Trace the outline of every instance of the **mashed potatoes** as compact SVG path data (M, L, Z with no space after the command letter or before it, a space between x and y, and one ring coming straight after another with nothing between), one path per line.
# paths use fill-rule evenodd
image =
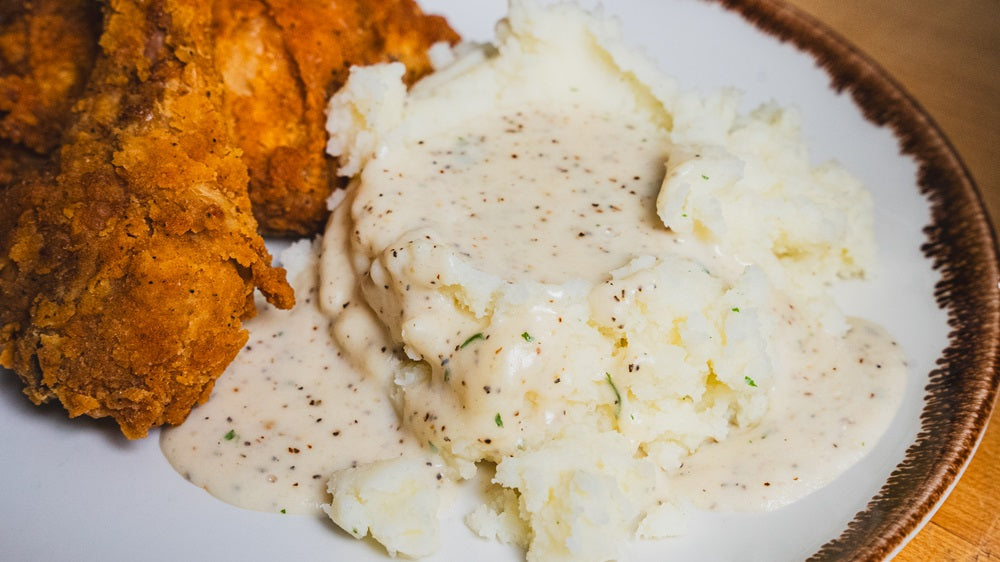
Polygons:
M860 276L872 263L871 202L859 184L836 165L811 166L793 112L768 105L746 115L737 114L738 95L730 90L705 97L681 91L646 60L622 46L617 25L564 5L542 8L516 1L499 27L496 45L467 48L456 60L406 93L399 64L353 69L349 84L330 102L330 151L345 163L341 173L354 177L346 199L336 209L324 241L322 305L334 318L334 333L347 356L394 397L404 426L447 464L446 477L469 478L482 460L496 463L494 501L467 519L479 533L527 545L529 559L604 560L623 556L622 545L639 530L645 537L669 534L675 519L656 494L658 474L673 471L698 448L758 423L769 409L769 391L788 370L776 332L792 320L823 328L832 340L849 326L825 292L837 276ZM357 504L368 481L382 481L361 467L333 477L331 513L351 513L349 531L367 528L392 551L423 556L425 543L409 553L384 532L407 507L362 516Z
M323 508L334 522L357 538L361 538L369 534L383 545L391 556L401 553L412 558L433 554L440 546L437 517L440 506L440 496L437 489L439 474L433 464L418 458L405 458L379 461L338 471L329 481L328 490L338 501Z

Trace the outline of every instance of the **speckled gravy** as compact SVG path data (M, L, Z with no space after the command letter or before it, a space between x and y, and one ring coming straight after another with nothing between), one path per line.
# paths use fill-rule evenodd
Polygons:
M209 402L196 408L183 425L162 431L160 446L169 461L179 473L221 500L243 508L286 513L320 513L319 504L329 501L325 488L331 472L359 463L420 451L401 429L392 406L383 392L353 369L334 346L328 327L329 320L316 307L315 256L310 253L308 265L294 282L298 303L293 311L281 311L259 302L260 314L247 323L251 334L246 346L218 381Z
M850 318L851 327L842 340L801 329L802 322L791 308L784 316L787 322L778 334L788 339L787 345L777 346L787 373L778 377L770 395L770 408L762 421L756 426L734 434L724 441L705 445L685 460L680 470L668 478L663 490L668 498L685 498L698 508L721 511L768 511L787 505L832 481L873 448L897 411L904 389L906 368L901 349L881 326L858 318Z
M636 255L661 253L665 244L706 264L733 266L704 244L686 244L657 222L653 203L662 177L663 141L655 127L585 112L575 114L577 129L563 127L573 115L568 111L502 113L494 123L478 123L468 134L428 140L406 166L370 174L402 173L399 181L419 182L427 189L382 194L354 205L364 212L356 219L378 221L392 240L393 213L435 210L452 218L446 238L477 267L506 279L562 282L571 277L595 282ZM291 313L265 309L248 324L252 340L219 382L209 403L196 409L183 426L163 432L162 449L179 473L220 498L235 505L260 510L314 513L326 499L325 482L332 470L379 458L418 452L419 448L399 427L399 420L383 390L351 368L331 341L327 320L315 306L313 279L307 274L297 290L301 302ZM761 424L718 444L707 445L686 461L678 473L663 480L666 497L687 497L703 509L762 510L778 508L829 482L874 446L896 409L905 379L905 366L898 348L883 330L858 320L844 340L812 333L794 310L789 310L780 350L783 368L771 393L771 408ZM570 182L571 190L547 191L545 182ZM581 144L600 138L604 144Z
M641 116L621 116L574 104L555 110L550 106L522 107L479 119L455 135L438 134L410 145L406 151L389 154L365 171L364 181L386 187L354 203L356 222L375 224L376 246L388 246L392 239L411 228L428 227L477 268L512 282L531 281L560 284L572 279L603 282L609 271L621 267L636 255L655 255L674 239L656 215L656 197L664 175L666 132Z

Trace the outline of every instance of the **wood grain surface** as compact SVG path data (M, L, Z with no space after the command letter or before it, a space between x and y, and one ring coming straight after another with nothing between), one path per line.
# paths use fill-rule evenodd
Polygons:
M922 105L952 143L975 179L994 225L1000 224L1000 0L785 0L822 21L879 63ZM901 562L948 561L1000 562L1000 407L996 409L976 454L961 479L934 517L894 559Z

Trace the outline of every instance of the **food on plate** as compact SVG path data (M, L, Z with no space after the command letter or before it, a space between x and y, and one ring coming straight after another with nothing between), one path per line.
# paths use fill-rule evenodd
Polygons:
M328 476L335 471L393 457L421 457L421 446L401 428L392 403L382 388L369 383L363 373L352 368L332 339L328 318L317 305L317 257L320 241L298 240L276 254L295 291L297 304L290 312L267 305L259 295L260 314L246 323L252 337L213 388L213 397L183 424L160 433L160 448L174 468L190 482L226 502L246 509L293 514L323 515Z
M228 134L221 110L222 85L212 63L211 10L206 3L120 1L109 6L95 68L54 161L34 175L23 175L4 187L0 213L0 283L4 297L0 309L0 364L21 376L27 396L36 403L56 399L74 416L113 417L128 438L143 437L153 425L181 423L193 406L207 398L214 381L247 340L242 321L254 315L253 290L258 287L274 305L287 309L295 300L281 270L273 267L250 210L246 168Z
M706 95L683 91L646 59L624 46L617 24L560 4L545 8L514 1L493 46L461 49L456 61L406 90L399 64L356 68L329 109L330 149L353 182L324 235L322 305L333 317L334 335L346 355L395 399L403 426L440 458L448 478L470 478L482 462L495 463L494 493L509 498L469 517L468 524L480 534L521 542L531 559L605 560L623 557L630 537L670 535L672 515L684 505L772 509L807 494L861 457L890 421L904 373L902 358L883 329L842 315L828 292L835 280L863 277L875 262L870 196L856 180L836 163L813 165L802 142L796 113L768 103L750 112L739 111L739 94L726 90ZM748 450L725 448L734 435L749 435L765 426L771 441L814 444L804 463L740 465ZM721 480L693 491L679 486L686 464L705 450L723 458ZM355 490L344 497L331 485L333 513L362 493ZM800 387L836 391L820 400L803 399ZM375 517L367 525L375 538L386 535ZM498 520L523 526L497 532Z
M213 60L225 85L222 110L226 115L226 124L249 169L251 202L262 231L269 234L298 235L318 233L328 215L326 200L335 185L335 163L325 152L326 135L324 109L329 96L344 84L349 66L396 60L407 65L409 82L431 70L426 51L434 42L457 42L458 36L441 17L423 14L413 0L329 2L291 2L279 0L219 0L213 3ZM97 51L101 24L101 2L87 1L58 2L45 0L31 3L8 2L0 7L3 34L0 43L0 112L0 137L44 155L58 146L73 103L81 93ZM1 161L0 173L33 156L3 148L13 154Z
M369 534L383 545L392 557L399 553L409 557L430 556L440 548L438 516L442 499L434 483L440 472L433 464L418 457L377 461L360 467L351 467L339 471L329 480L329 492L340 500L323 508L334 522L357 538L363 538Z
M456 42L459 38L441 17L424 15L413 0L353 0L345 2L270 0L222 0L215 2L215 56L225 88L223 108L229 130L242 152L250 173L250 195L256 217L264 233L284 235L311 235L321 230L329 213L326 201L336 183L336 164L326 153L325 106L330 96L345 83L349 66L397 60L407 65L409 82L431 70L426 51L435 42Z
M3 4L0 49L0 184L5 202L0 229L0 283L3 287L0 364L20 374L32 401L60 400L72 415L113 416L129 438L143 437L151 426L181 423L192 406L207 399L213 382L247 340L242 321L256 314L252 291L258 287L278 307L289 308L295 300L281 270L274 267L258 231L286 234L315 233L327 216L326 199L334 188L325 151L324 108L327 98L344 82L349 65L398 59L408 65L411 80L430 69L426 51L433 42L458 40L443 18L424 15L412 0L338 2L220 1L200 5L190 2L42 2Z
M871 198L860 183L836 163L811 163L795 111L768 104L744 111L737 91L688 92L624 43L618 24L563 3L545 7L517 0L498 27L496 43L434 51L440 69L408 87L406 69L398 63L356 67L328 107L329 148L349 182L322 237L281 253L303 302L284 319L272 308L250 323L252 340L200 415L164 433L160 445L174 467L192 482L236 506L286 513L325 513L350 536L378 540L390 555L427 556L441 544L439 516L452 509L452 487L462 483L479 502L464 514L465 525L478 535L526 549L528 560L603 560L628 558L635 538L662 538L682 533L689 510L764 511L787 505L833 480L874 446L899 403L906 368L898 347L879 325L843 314L830 295L833 284L870 275L876 263Z

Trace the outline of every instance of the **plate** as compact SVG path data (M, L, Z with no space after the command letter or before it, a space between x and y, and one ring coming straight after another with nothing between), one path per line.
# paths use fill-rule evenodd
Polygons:
M803 130L814 161L837 159L868 186L874 197L881 267L872 281L838 288L837 298L848 313L864 315L884 325L903 346L910 368L902 405L884 438L862 461L830 485L784 509L764 514L694 514L684 537L635 545L635 560L688 559L718 560L883 559L897 551L933 513L970 459L985 426L1000 379L996 369L1000 307L996 242L972 180L945 138L919 106L871 60L799 10L768 0L618 0L603 9L622 20L628 42L644 51L686 87L711 90L732 85L744 91L745 109L769 100L802 108ZM34 407L20 395L20 382L10 373L0 373L0 470L6 519L0 547L6 559L86 560L269 559L330 560L385 560L381 550L366 542L355 541L324 519L246 511L226 505L185 481L161 456L155 431L146 441L127 442L107 420L67 419L59 406ZM423 0L425 11L443 13L468 40L489 40L495 22L506 11L505 1ZM471 552L483 560L518 560L521 552L477 539L461 525L461 504L446 513L444 547L435 560L467 560Z

